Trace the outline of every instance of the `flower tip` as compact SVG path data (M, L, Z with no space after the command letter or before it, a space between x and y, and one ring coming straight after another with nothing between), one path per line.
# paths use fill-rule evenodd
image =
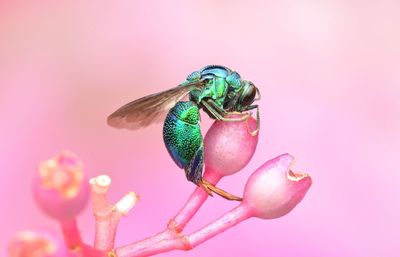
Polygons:
M287 173L287 178L292 181L299 181L307 178L311 180L310 176L306 173L298 172L297 173L293 172L290 168Z
M273 165L278 165L282 167L283 169L287 169L289 167L294 165L295 161L295 157L288 153L284 153L267 162Z
M295 173L290 168L294 162L294 157L288 154L283 154L267 162L251 175L245 187L244 200L243 202L250 208L254 216L265 219L278 218L288 213L302 200L312 183L311 177L305 173Z
M130 210L134 207L139 200L140 198L141 197L134 192L128 192L126 195L115 204L115 208L120 212L125 215L127 215Z
M93 190L97 193L104 194L107 192L111 184L111 178L107 175L99 175L99 176L92 178L89 181L90 186L91 184L92 190Z

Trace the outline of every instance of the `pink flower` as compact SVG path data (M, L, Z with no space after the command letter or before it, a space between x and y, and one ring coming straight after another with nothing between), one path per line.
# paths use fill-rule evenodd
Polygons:
M53 237L47 234L28 231L23 231L17 233L11 240L8 246L8 253L10 257L58 257L67 256L66 252L59 241Z
M70 219L77 215L83 208L87 202L88 194L88 183L85 181L83 173L83 164L74 154L64 151L55 157L40 164L38 173L34 180L33 187L33 192L34 198L43 211L50 216L59 220L63 220Z
M257 217L264 219L271 219L280 217L288 213L302 200L312 183L312 181L308 174L296 174L291 171L290 168L295 158L288 154L284 154L268 161L254 172L249 179L245 187L243 203L248 209L251 215Z
M234 174L246 166L251 159L256 149L258 141L258 133L252 136L250 132L254 131L256 127L256 120L250 116L245 120L236 122L215 121L206 134L204 142L206 172L213 173L214 176L221 177ZM239 114L234 116L229 116L232 118L240 118Z

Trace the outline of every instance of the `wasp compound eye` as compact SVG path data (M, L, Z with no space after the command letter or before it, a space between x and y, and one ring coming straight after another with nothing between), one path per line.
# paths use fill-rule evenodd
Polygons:
M257 91L255 85L251 83L249 83L247 87L244 88L242 95L241 94L240 102L242 106L246 106L251 105L254 101L256 94Z

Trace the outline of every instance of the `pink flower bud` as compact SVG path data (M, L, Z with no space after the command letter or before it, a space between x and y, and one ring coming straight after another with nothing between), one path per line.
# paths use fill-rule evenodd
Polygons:
M258 140L258 132L254 136L249 133L252 132L256 129L256 122L254 118L250 117L242 121L229 122L223 121L215 121L206 134L204 142L205 156L205 164L207 169L220 177L234 174L246 166L254 154ZM236 118L241 117L238 115L233 115L229 118Z
M88 184L84 178L83 171L83 164L77 157L77 156L69 152L62 152L61 154L51 159L40 164L38 175L34 178L33 189L34 198L43 211L50 216L59 220L65 220L73 218L75 216L82 210L86 203L88 198Z
M243 203L248 208L253 216L265 219L271 219L280 217L288 213L302 200L312 183L311 178L306 174L295 174L289 169L295 159L290 154L283 154L267 162L255 171L250 177L245 187Z
M16 234L11 240L8 246L8 253L10 257L62 257L67 256L66 250L58 240L54 237L48 234L32 232L30 231L24 231Z

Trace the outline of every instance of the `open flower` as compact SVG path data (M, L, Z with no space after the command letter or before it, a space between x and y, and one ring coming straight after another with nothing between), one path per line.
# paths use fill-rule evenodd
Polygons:
M290 170L290 166L294 163L294 157L288 154L283 154L267 162L254 172L249 179L245 187L243 203L249 210L252 216L253 216L265 219L271 219L281 217L289 212L302 200L312 183L312 181L308 174L302 173L297 174Z
M60 220L64 220L72 218L80 212L86 204L88 196L88 185L85 181L83 173L83 164L74 154L64 151L55 157L40 164L38 173L34 180L33 189L34 198L43 211L52 217Z
M62 248L60 242L53 237L47 234L28 231L21 231L14 235L10 242L8 246L8 253L10 257L56 257L67 256L64 248Z

